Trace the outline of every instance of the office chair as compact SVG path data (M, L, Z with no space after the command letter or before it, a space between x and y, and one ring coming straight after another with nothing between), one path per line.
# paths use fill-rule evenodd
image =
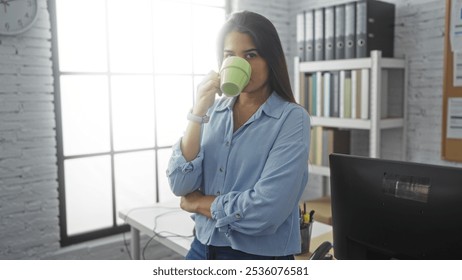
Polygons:
M327 241L326 241L319 245L318 247L313 253L310 258L310 260L332 260L332 255L328 254L330 250L331 250L333 246L331 242Z

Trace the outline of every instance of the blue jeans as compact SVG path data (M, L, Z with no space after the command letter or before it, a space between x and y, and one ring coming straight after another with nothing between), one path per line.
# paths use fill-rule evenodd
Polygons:
M203 245L200 241L195 238L192 243L189 251L185 258L187 260L294 260L294 255L280 256L264 256L251 254L236 250L235 250L230 247L223 247L211 246Z

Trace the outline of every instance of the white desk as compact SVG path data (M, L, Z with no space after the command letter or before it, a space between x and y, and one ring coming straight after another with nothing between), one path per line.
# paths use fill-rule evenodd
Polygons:
M119 212L119 217L131 226L131 253L133 259L140 259L140 232L145 234L176 252L184 256L188 251L193 238L194 221L190 218L191 214L180 209L179 206L179 201L175 200L167 203L163 203L155 204L151 206L128 209Z
M124 210L119 212L119 217L123 219L131 228L131 253L133 259L140 259L140 231L183 256L187 254L193 239L193 235L194 221L190 218L191 214L180 209L178 200L165 203L160 203L149 206ZM315 221L313 225L312 233L311 237L312 239L332 231L332 226L321 223Z

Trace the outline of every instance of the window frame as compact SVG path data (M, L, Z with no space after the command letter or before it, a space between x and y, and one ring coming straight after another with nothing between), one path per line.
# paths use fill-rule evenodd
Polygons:
M155 159L155 186L156 202L159 202L159 174L165 174L159 171L158 156L158 151L169 149L173 146L158 146L157 139L157 131L155 134L154 146L148 148L130 149L119 151L114 151L112 120L110 122L110 150L107 152L100 152L88 154L71 155L65 156L63 146L63 125L61 99L61 90L60 75L104 75L108 77L119 74L111 72L110 68L105 72L98 73L82 72L74 72L60 71L59 66L59 55L58 40L56 0L48 0L51 24L51 48L53 68L54 86L54 96L56 127L56 139L58 179L59 216L60 234L60 242L61 246L66 246L74 244L129 231L130 227L126 224L118 225L116 203L115 158L118 154L147 151L153 151ZM67 228L66 202L65 195L66 191L65 184L65 173L64 164L66 160L72 159L85 158L106 155L110 156L111 165L112 215L112 226L110 227L72 235L68 235ZM231 0L225 0L224 13L226 19L231 12ZM190 76L193 83L198 74L193 72L185 75ZM153 72L149 74L154 78L164 74ZM109 87L109 94L112 95L111 90ZM196 4L202 6L209 6L202 4ZM191 97L194 98L194 91ZM156 126L157 118L154 124ZM153 129L157 130L157 127Z

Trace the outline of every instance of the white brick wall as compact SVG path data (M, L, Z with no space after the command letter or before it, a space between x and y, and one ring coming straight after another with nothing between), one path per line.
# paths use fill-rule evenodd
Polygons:
M35 26L24 34L12 37L0 36L0 259L35 259L59 257L59 237L56 150L52 66L51 62L50 23L46 0L40 0L40 17ZM410 65L409 69L407 154L408 160L447 165L462 166L462 164L448 162L440 160L441 135L442 89L444 18L445 0L387 0L396 4L395 55L399 57L407 55ZM326 5L332 5L349 1L347 0L233 0L234 10L250 10L261 13L273 21L280 35L287 58L291 75L292 73L292 58L295 54L295 15L300 11ZM93 258L112 258L113 254L119 253L104 249L105 253ZM315 176L309 180L312 185L317 182Z
M59 248L58 202L55 127L55 118L53 100L53 84L51 54L51 37L49 17L46 0L40 0L39 18L33 28L25 33L17 36L0 36L0 214L0 259L38 259L46 257Z

